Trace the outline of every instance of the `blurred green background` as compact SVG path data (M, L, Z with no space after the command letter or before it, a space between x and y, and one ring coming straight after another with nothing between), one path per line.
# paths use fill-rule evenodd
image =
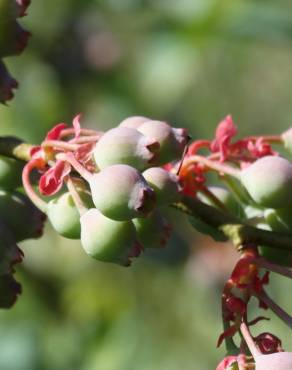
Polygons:
M0 134L16 134L36 144L56 122L70 122L75 114L83 111L82 126L103 129L115 126L128 115L143 115L168 121L179 127L188 127L194 138L211 138L218 122L228 114L232 114L241 134L279 133L291 126L292 46L292 3L288 0L253 0L69 0L55 1L33 0L28 15L22 22L33 34L28 47L20 57L6 59L8 66L20 83L20 88L9 107L0 106ZM17 268L17 276L23 286L23 293L12 311L0 311L0 370L212 370L224 355L224 348L216 349L216 341L221 331L220 310L220 291L237 257L230 246L216 243L192 230L183 217L170 212L169 216L176 226L171 245L164 250L148 252L136 261L130 269L93 261L82 251L80 244L57 236L48 225L45 235L41 240L24 242L21 246L25 254L24 265ZM285 349L292 351L291 333L272 313L272 322L258 325L254 332L270 330L282 338ZM273 297L288 310L292 311L288 281L274 277L270 290Z

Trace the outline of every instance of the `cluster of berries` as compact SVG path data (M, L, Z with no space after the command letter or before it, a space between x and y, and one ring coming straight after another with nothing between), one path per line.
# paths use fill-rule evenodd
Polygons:
M16 80L9 73L4 63L1 59L7 57L20 54L26 47L30 33L23 28L16 19L26 15L26 10L30 3L30 0L0 0L0 102L3 103L13 98L13 89L17 88L18 84Z
M163 215L163 207L179 200L180 194L178 175L158 166L162 166L181 157L188 140L186 129L173 128L163 121L154 121L144 117L131 117L121 122L119 126L104 133L91 130L81 129L78 115L73 122L73 129L63 124L58 125L50 131L40 147L32 148L32 158L25 167L23 173L23 183L27 193L38 207L46 213L54 229L61 235L68 238L79 239L86 253L98 260L115 263L127 266L131 263L131 259L139 255L144 248L159 248L165 245L170 235L170 225ZM39 193L46 196L54 196L48 203L44 202L34 190L30 182L30 172L35 168L40 172Z
M232 142L237 130L230 116L227 116L217 127L215 139L211 141L205 140L194 141L190 146L179 173L180 181L184 193L237 218L238 222L252 225L258 228L288 234L292 234L292 165L288 157L280 156L271 146L275 144L287 150L287 155L292 154L292 128L280 135L255 137L249 137ZM292 267L292 251L279 250L265 246L258 246L259 254L272 262L287 266ZM226 240L227 238L215 228L192 216L191 222L198 230L206 233L219 240ZM226 187L207 185L207 171L216 171L219 179ZM211 154L204 156L198 155L198 151L203 148L209 150Z
M80 239L85 252L96 259L126 266L147 247L160 247L165 244L169 236L170 226L162 215L164 207L172 204L190 215L190 221L194 227L218 240L227 240L230 235L221 226L245 226L253 230L255 237L242 239L239 235L241 256L224 287L222 297L222 314L225 330L219 337L218 345L225 341L233 344L238 356L228 356L218 365L218 369L238 369L241 365L262 369L261 364L266 364L267 356L273 355L278 364L282 355L281 341L273 334L263 333L253 339L248 327L265 318L259 317L247 322L248 304L253 296L257 298L262 309L270 308L291 327L292 319L268 295L264 288L269 282L269 270L291 278L292 249L277 249L274 241L285 234L290 239L292 232L291 214L292 210L292 165L289 159L279 155L273 148L274 144L281 145L292 154L292 128L281 135L273 136L249 137L234 141L237 130L230 115L218 124L214 140L198 140L188 145L189 138L186 129L173 128L167 123L143 117L130 117L105 133L80 127L80 116L76 116L71 128L61 122L49 132L40 146L32 147L31 158L25 166L23 172L23 185L28 195L36 206L47 215L54 229L67 238ZM214 170L225 187L209 184L207 173ZM38 173L38 193L32 185L30 175L36 169ZM250 343L260 350L251 357L246 356ZM240 332L242 340L239 347L234 344L233 336ZM266 235L266 246L258 242L260 233ZM286 360L290 361L289 353L283 352ZM51 197L46 203L41 195ZM198 154L202 148L206 154Z
M227 224L246 225L256 231L262 229L275 232L273 235L276 241L278 236L292 237L292 165L289 157L292 153L292 128L280 135L255 137L248 137L233 142L237 129L229 115L218 125L214 140L199 140L192 143L182 164L179 175L181 185L185 194L195 198L227 215ZM233 355L228 356L218 365L217 370L235 370L248 368L263 369L291 369L292 353L283 352L280 339L269 333L263 333L255 337L250 334L249 327L266 318L262 316L248 321L248 305L251 298L257 297L261 309L269 308L291 328L292 318L267 294L265 287L269 282L269 270L291 278L292 249L277 249L275 245L263 245L258 242L261 238L254 237L241 244L241 256L224 287L222 297L222 316L225 330L219 337L218 346L225 340L232 349ZM229 239L219 228L194 211L190 221L194 227L218 240L225 240ZM207 180L207 171L215 171L219 179L226 187L211 186ZM233 341L233 335L240 333L241 340L238 348ZM282 146L282 153L286 153L285 157L274 151L273 145ZM197 153L203 148L209 154L202 156ZM212 214L210 207L208 213L211 222Z

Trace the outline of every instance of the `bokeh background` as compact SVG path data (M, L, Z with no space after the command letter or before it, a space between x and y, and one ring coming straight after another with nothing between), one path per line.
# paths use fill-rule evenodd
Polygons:
M292 3L288 0L112 0L68 0L56 1L34 0L22 22L33 34L28 47L20 57L6 59L8 66L20 83L20 89L8 107L0 106L0 134L15 134L32 143L38 143L56 122L70 122L75 114L83 111L82 124L86 127L106 129L116 125L128 115L143 115L168 121L179 127L188 127L194 138L211 138L218 122L228 114L232 114L241 134L279 133L291 126L292 114ZM86 256L79 244L57 236L48 225L43 239L22 243L26 261L17 268L17 276L23 286L23 293L13 309L0 311L0 370L212 370L224 355L224 347L216 349L216 341L221 331L220 310L220 291L237 257L230 245L217 243L195 232L181 215L168 211L175 226L172 241L165 250L147 252L129 268L99 263ZM281 337L285 348L292 351L291 332L270 312L271 322L256 326L255 332L270 330ZM292 311L289 282L274 276L270 289L272 296L288 310Z

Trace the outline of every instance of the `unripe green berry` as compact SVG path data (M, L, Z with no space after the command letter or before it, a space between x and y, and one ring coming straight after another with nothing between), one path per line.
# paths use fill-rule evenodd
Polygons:
M21 161L11 158L3 156L0 156L0 188L3 189L8 190L12 190L20 186L21 186L22 182L21 177L23 167L23 163Z
M143 123L138 129L141 133L148 137L158 141L160 145L159 154L159 164L164 164L169 162L181 156L185 147L187 143L188 136L186 130L181 128L173 128L165 122L159 121L154 121L150 120Z
M268 223L273 231L276 231L286 233L292 233L292 207L288 208L270 209L265 210L264 214L266 222Z
M137 241L135 227L131 221L127 221L121 222L110 219L101 214L97 209L90 209L80 217L81 229L81 243L86 253L97 260L115 263L122 265L129 265L131 261L130 258L138 255L142 249Z
M12 232L17 242L27 239L40 237L42 235L44 220L45 222L46 216L37 208L36 208L27 196L21 193L17 192L11 192L0 190L0 216L4 222L9 228Z
M67 192L52 200L48 204L48 209L47 211L48 217L54 229L61 235L67 238L72 239L80 239L80 215L76 207L72 197L70 193ZM91 197L87 194L83 192L79 192L79 195L86 206L92 206L92 202Z
M162 168L158 167L151 167L142 173L143 176L154 191L156 196L156 200L158 205L168 205L179 200L180 196L180 189L178 176L167 171Z
M278 353L274 353L265 355L259 355L255 357L255 364L256 362L255 370L291 370L292 368L292 352L276 352Z
M93 153L96 164L101 170L111 165L118 164L125 164L130 165L138 169L143 169L147 167L152 163L155 162L156 157L156 153L159 148L158 142L143 135L135 129L126 127L117 127L106 132L96 144Z
M259 159L241 172L241 179L243 184L254 201L262 206L272 208L281 208L286 207L292 204L292 164L287 159L276 156L267 156Z
M123 120L119 125L119 127L126 127L134 129L136 129L140 126L145 122L150 120L149 118L142 116L132 116Z
M292 127L286 131L282 134L282 137L284 144L285 147L290 154L292 154Z
M117 221L125 221L137 217L143 217L152 211L155 205L155 194L141 174L134 168L127 165L120 164L107 167L100 172L93 175L90 184L93 202L96 208L98 208L103 215Z
M222 187L216 186L209 186L208 189L226 208L231 213L238 216L242 216L243 214L243 210L241 206L236 200L230 192L226 189ZM220 208L216 202L206 196L203 192L199 191L197 194L198 199L202 201L204 203L214 207L218 209L220 209Z
M151 214L144 218L137 218L132 220L134 224L137 232L138 239L145 248L159 248L164 247L167 243L170 236L171 231L171 227L167 220L164 218L158 210L154 210Z

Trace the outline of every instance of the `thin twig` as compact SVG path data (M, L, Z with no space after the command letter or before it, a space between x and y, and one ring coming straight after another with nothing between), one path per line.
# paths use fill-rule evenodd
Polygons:
M288 278L292 279L292 270L283 266L280 266L276 264L270 262L263 258L256 258L253 262L258 266L262 268L266 269L272 272L279 274Z
M275 302L272 300L264 290L263 290L259 293L257 293L256 297L257 297L269 307L279 318L291 328L292 328L292 317L285 311Z

